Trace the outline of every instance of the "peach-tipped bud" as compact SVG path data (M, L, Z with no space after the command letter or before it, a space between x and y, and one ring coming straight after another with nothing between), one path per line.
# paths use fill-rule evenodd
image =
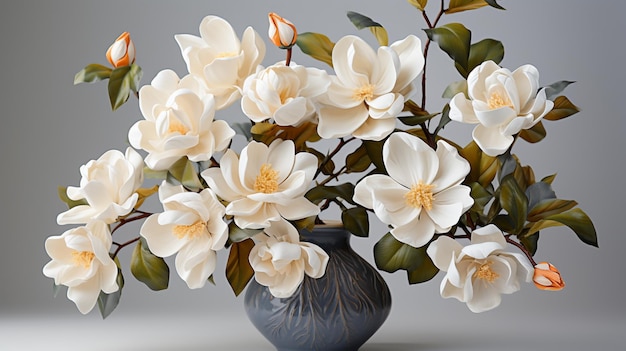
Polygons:
M131 65L135 60L135 49L133 41L132 41L128 32L122 33L108 49L106 53L106 57L113 67L116 68Z
M295 25L289 21L272 12L268 14L269 20L269 28L268 33L271 40L274 44L279 47L285 49L291 48L296 43L297 35L297 31Z
M535 285L538 289L552 291L557 291L562 290L565 286L565 284L561 277L560 273L556 267L551 264L547 262L541 262L535 266L534 274L533 279Z

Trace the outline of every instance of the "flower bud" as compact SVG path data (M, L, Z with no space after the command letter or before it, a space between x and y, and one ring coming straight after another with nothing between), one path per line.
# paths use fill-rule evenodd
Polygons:
M562 290L565 286L565 284L561 277L560 273L556 267L551 264L547 262L541 262L535 266L534 274L533 279L535 285L538 289L552 291L557 291Z
M297 35L297 31L295 25L289 21L272 12L268 14L269 20L269 29L268 33L271 40L274 44L279 47L285 49L290 48L296 43Z
M122 33L108 49L106 53L106 57L113 67L116 68L131 65L135 60L135 48L133 43L128 32Z

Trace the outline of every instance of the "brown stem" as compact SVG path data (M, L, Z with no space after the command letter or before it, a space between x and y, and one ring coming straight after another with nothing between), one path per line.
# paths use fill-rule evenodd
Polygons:
M351 137L351 138L344 140L343 138L339 138L339 142L335 149L328 154L320 164L313 178L317 178L322 171L323 167L325 167L328 162L347 144L352 141L356 139L355 137Z
M288 66L290 65L292 54L292 48L288 48L287 51L285 65Z
M131 244L140 240L140 237L137 237L130 240L120 244L121 243L113 242L114 245L117 245L117 247L112 256L113 260L115 258L121 249Z
M125 224L148 217L153 214L148 212L136 210L135 211L134 213L138 213L140 214L134 217L127 217L120 220L118 225L114 227L111 231L111 235L112 234Z
M523 252L529 260L533 266L533 267L537 265L536 261L534 259L528 250L520 243L510 238L510 235L506 235L508 236L505 236L507 242L515 246Z
M423 55L424 57L424 64L422 72L422 83L421 81L422 95L421 108L426 111L426 72L427 60L429 48L431 41L432 40L428 39L424 47L424 51ZM423 16L429 29L432 29L436 27L438 23L445 11L444 4L444 0L441 0L440 10L434 22L431 22L425 11L421 11Z

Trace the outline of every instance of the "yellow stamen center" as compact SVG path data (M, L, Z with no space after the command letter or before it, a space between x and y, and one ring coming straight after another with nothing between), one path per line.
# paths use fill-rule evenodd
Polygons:
M95 256L96 255L92 252L88 251L73 251L72 253L72 257L73 261L76 266L82 265L85 268L89 268Z
M216 57L217 58L227 58L237 56L238 53L236 52L232 51L230 52L222 52L217 54Z
M514 107L508 96L502 96L498 93L497 92L493 92L490 96L488 101L488 105L489 109L493 110L496 109L503 107L508 107L512 108Z
M474 273L474 277L480 279L485 280L491 283L499 277L499 274L498 274L492 270L490 266L491 266L493 262L488 262L481 265L478 270Z
M360 101L371 99L374 97L374 92L375 86L371 84L367 84L355 90L353 95L353 99Z
M419 208L423 207L427 210L432 210L432 204L434 199L432 191L435 185L433 184L425 184L420 181L418 184L412 186L409 192L404 195L405 202L412 207Z
M178 239L182 239L186 237L190 239L197 237L202 234L206 231L206 223L199 220L194 223L190 225L176 225L173 229L173 233Z
M255 180L254 187L254 191L267 194L273 193L278 190L278 179L279 171L272 169L270 164L262 164L260 171Z
M176 132L182 134L180 135L185 135L189 130L185 125L178 120L174 118L172 119L171 119L169 124L168 131L170 133L174 133Z

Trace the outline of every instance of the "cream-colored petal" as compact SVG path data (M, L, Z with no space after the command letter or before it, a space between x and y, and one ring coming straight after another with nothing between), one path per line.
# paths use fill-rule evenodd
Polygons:
M322 138L329 139L343 137L350 135L364 123L367 121L369 114L368 110L364 104L360 104L355 107L347 109L343 109L327 106L321 108L319 114L319 122L317 130L319 134Z
M427 184L432 184L439 167L439 160L435 151L419 138L407 133L399 132L392 134L383 146L383 160L388 173L392 178L402 185L409 189L420 182Z
M443 271L447 271L452 261L454 263L454 259L458 253L462 250L462 245L457 241L447 236L441 236L428 246L427 253L437 268Z
M422 216L414 219L406 224L391 229L390 233L399 241L416 248L424 246L432 239L435 232L435 225L431 219L427 216Z
M458 93L451 99L449 105L450 107L449 116L451 120L464 123L474 124L481 123L478 119L475 114L474 109L470 100L466 99L464 93Z
M390 177L383 175L372 175L366 177L356 185L354 193L353 200L363 206L374 210L376 215L383 223L398 226L404 225L416 218L419 212L416 208L408 205L404 197L409 189L399 184Z
M482 151L489 156L497 156L503 154L509 147L512 143L514 139L511 135L504 135L499 132L499 128L487 128L481 125L479 125L474 128L472 135L474 140Z

